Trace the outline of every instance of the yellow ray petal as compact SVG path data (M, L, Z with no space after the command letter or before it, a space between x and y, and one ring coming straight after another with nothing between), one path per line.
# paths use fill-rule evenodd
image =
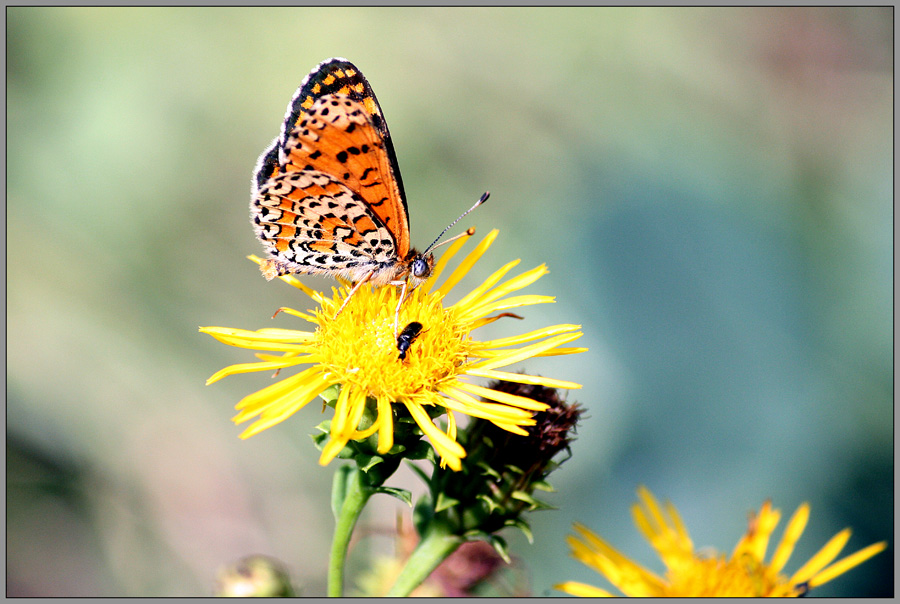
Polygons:
M391 401L386 397L377 397L377 419L373 426L378 426L379 434L377 451L382 454L387 453L393 446L393 426L391 406Z
M581 385L573 382L551 378L531 375L470 367L466 369L466 374L489 379L501 380L525 384L542 385L549 388L564 389L581 389Z
M808 521L810 509L808 503L803 503L795 512L786 526L785 531L774 553L769 567L776 573L781 571L792 553L796 544L803 532Z
M252 331L232 328L210 327L200 327L198 331L205 333L226 344L243 348L252 348L268 350L297 351L307 351L306 343L312 339L314 334L306 332L287 330L266 330Z
M871 545L857 552L846 557L824 569L809 580L809 586L812 588L823 584L844 573L879 553L887 548L887 542L881 542Z
M276 361L271 361L259 363L247 363L231 365L220 370L214 374L205 382L207 386L227 376L236 374L253 372L266 371L289 367L299 364L304 364L310 362L310 356L305 357L290 357L286 359L280 359Z
M520 263L520 258L507 263L488 277L487 279L452 306L458 309L464 310L474 300L478 299L488 290L492 287L512 269Z
M581 325L560 324L534 330L523 334L490 340L476 343L473 347L473 351L479 351L483 349L495 348L499 348L516 345L567 332L575 331L581 329Z
M844 529L829 540L814 556L792 575L790 581L793 585L808 581L821 570L835 559L849 539L851 532L849 529Z
M574 596L581 597L615 597L613 594L605 590L582 583L573 581L568 581L554 586L554 589L562 591Z
M346 438L348 418L348 410L350 397L352 388L346 386L341 388L339 395L335 403L334 417L331 426L331 434L332 438ZM351 431L356 426L350 426Z
M238 410L262 404L266 404L272 402L298 388L304 388L309 384L315 381L324 374L320 366L313 366L295 375L281 380L243 398L235 407Z
M422 286L426 292L431 292L434 285L440 276L450 259L454 257L465 243L469 240L469 237L461 237L450 245L442 255L435 265L431 275L428 279Z
M499 230L493 228L476 247L460 264L451 274L448 278L436 291L444 297L469 271L491 245L499 233Z
M533 355L536 357L543 357L558 356L582 353L587 352L590 348L582 347L559 347Z
M501 404L479 401L458 390L449 389L442 391L449 397L444 399L443 404L446 408L458 411L472 417L479 417L487 420L514 423L531 420L531 424L535 423L531 418L531 412Z
M550 407L546 403L542 403L529 398L511 394L483 387L465 382L459 381L454 385L462 390L478 396L513 406L536 411L542 411Z
M275 314L284 313L290 315L295 316L304 320L311 323L317 324L317 321L314 315L307 314L287 307L280 307Z
M309 385L307 389L292 393L290 398L284 401L291 400L290 404L286 404L280 412L270 414L269 409L263 410L262 417L247 428L238 438L245 439L278 423L297 412L317 396L329 386L331 386L323 376L319 380Z
M488 315L498 312L521 307L555 302L555 297L551 296L537 295L521 295L504 298L488 304L481 304L471 306L459 315L459 320L465 322L471 322Z
M418 425L429 438L441 456L447 463L447 465L456 471L461 470L461 458L465 457L466 453L462 446L450 438L433 424L431 419L420 405L412 402L403 401L406 407Z
M524 288L533 283L539 279L548 272L547 266L542 264L522 274L510 279L488 291L479 294L477 298L471 298L464 303L462 301L456 306L466 315L475 308L487 306L506 295ZM492 276L489 281L494 277Z
M337 456L347 443L347 440L340 439L336 439L332 437L323 448L322 452L319 459L319 464L325 466Z
M489 420L493 424L506 431L522 436L527 436L529 435L528 431L522 428L518 425L495 420ZM534 425L535 423L533 420L530 425Z
M489 360L483 361L473 364L474 367L483 370L494 369L514 364L536 355L537 354L554 348L562 344L568 343L582 336L582 332L575 332L573 333L563 334L514 350L508 351L508 353Z

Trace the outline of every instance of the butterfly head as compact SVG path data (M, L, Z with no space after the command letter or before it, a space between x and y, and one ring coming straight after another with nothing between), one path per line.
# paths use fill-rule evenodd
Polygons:
M431 276L434 266L434 257L432 253L428 252L424 253L420 253L415 250L411 250L407 257L407 264L410 277L414 284L418 284Z

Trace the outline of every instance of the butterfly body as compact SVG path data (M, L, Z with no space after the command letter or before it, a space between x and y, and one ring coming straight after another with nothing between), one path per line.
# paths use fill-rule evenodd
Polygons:
M368 282L378 286L411 280L414 286L431 274L433 255L420 253L410 247L408 209L389 131L370 84L354 65L342 58L326 59L307 76L289 104L280 134L259 158L252 183L251 218L256 234L270 256L260 266L267 279L290 273L322 274L341 277L355 283Z

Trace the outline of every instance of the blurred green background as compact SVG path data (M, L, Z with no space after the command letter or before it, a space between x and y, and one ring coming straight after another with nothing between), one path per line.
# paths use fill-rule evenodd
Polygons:
M570 459L555 476L554 510L533 515L534 545L511 533L512 552L529 569L534 595L561 595L551 585L568 579L608 585L566 554L571 522L582 521L631 557L661 573L660 562L632 524L629 509L639 483L678 506L696 544L730 552L746 527L747 514L769 497L787 518L803 500L812 503L811 521L786 569L790 573L846 525L855 530L845 553L893 536L893 8L7 8L7 594L37 596L180 596L209 594L218 567L259 552L284 560L305 595L322 595L332 521L328 501L333 466L322 469L307 433L323 418L314 404L279 426L243 442L230 421L236 401L270 381L269 375L236 376L205 388L204 379L223 366L251 358L196 332L199 325L296 327L292 317L268 318L281 305L304 308L305 298L280 282L267 283L245 255L262 252L248 222L249 178L257 156L278 132L285 106L308 70L327 57L346 56L367 74L388 119L408 194L414 243L422 247L486 189L492 199L464 223L501 230L500 240L463 286L470 287L510 258L522 258L522 271L546 261L552 272L529 290L557 296L557 304L528 309L524 329L561 322L583 324L586 355L529 362L520 368L585 384L568 396L588 408ZM812 595L893 595L893 547ZM377 552L393 551L386 532L404 505L385 496L374 500L351 556L350 578ZM406 469L393 484L421 489ZM309 285L327 289L328 279L304 278Z

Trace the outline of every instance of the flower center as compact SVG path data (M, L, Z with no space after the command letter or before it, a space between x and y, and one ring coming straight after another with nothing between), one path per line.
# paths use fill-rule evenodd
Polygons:
M426 390L437 391L443 381L454 379L467 356L468 331L465 325L455 319L452 309L443 309L440 295L427 293L421 287L407 295L397 317L395 334L395 316L400 288L386 286L379 288L360 287L337 318L325 313L318 313L319 329L316 333L317 347L322 357L321 361L340 383L353 385L376 397L386 397L395 401ZM401 348L397 348L399 334L404 334L405 358L401 359ZM421 323L421 329L404 331L405 327L413 322ZM342 301L336 297L333 309L337 309Z
M736 596L757 597L769 594L774 586L765 566L753 560L745 559L727 560L723 557L716 556L708 558L696 558L675 572L670 572L668 576L670 581L669 592L672 596L690 594L709 597L722 596Z

